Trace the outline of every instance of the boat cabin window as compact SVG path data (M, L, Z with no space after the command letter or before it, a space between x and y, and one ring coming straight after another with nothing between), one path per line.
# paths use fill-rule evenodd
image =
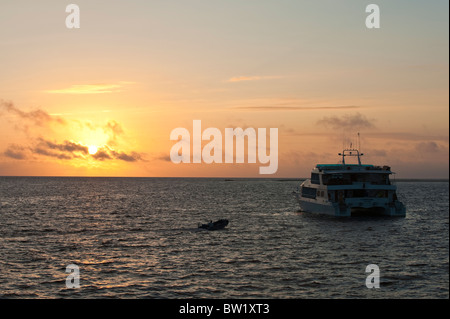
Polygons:
M302 187L301 192L301 193L303 197L315 199L317 195L317 190L314 188L307 187Z
M351 184L351 179L347 176L345 176L349 174L324 174L322 177L323 184L326 185L347 185Z
M315 173L312 173L311 176L311 183L314 184L320 184L320 179L319 174Z
M358 182L371 183L377 185L388 185L389 183L389 175L387 174L382 174L378 173L374 174L370 174L364 173L366 174L351 174L351 181L354 182Z
M322 177L322 181L324 185L350 185L355 182L371 183L375 185L390 185L389 174L384 174L376 173L372 174L368 173L345 173L343 174L324 174Z

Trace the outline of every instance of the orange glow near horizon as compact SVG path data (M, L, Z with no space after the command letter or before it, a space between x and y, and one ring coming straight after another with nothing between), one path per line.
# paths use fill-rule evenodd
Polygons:
M49 3L29 3L29 10L23 11L17 3L1 2L0 10L6 17L0 20L0 34L2 38L0 88L0 175L226 177L273 177L296 178L307 177L315 163L337 163L343 145L360 132L364 163L390 165L400 178L449 178L448 24L448 3L442 2L431 5L401 1L380 4L383 12L399 12L407 4L414 16L414 37L404 26L410 23L404 16L385 15L386 21L379 30L367 30L364 25L365 11L349 5L335 2L328 4L333 15L324 14L323 4L301 1L284 5L276 2L252 3L233 2L222 4L199 1L207 10L198 10L184 2L169 6L162 2L141 3L131 8L124 3L108 6L80 0L82 19L80 30L68 30L64 25L65 13ZM192 120L202 120L202 130L215 127L223 133L226 128L278 128L278 172L270 176L258 175L259 164L175 164L170 161L170 150L175 142L168 139L172 130L180 126L192 133ZM30 12L40 12L38 21Z

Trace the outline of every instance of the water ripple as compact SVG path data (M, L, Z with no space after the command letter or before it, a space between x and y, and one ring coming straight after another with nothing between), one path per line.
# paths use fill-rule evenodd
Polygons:
M294 181L195 179L74 178L2 178L0 182L0 298L431 298L448 298L448 232L449 206L448 183L428 182L398 182L399 194L407 206L408 212L406 218L363 218L339 219L300 212L291 191L298 187ZM380 268L381 290L367 290L365 267L376 263ZM198 231L197 222L228 218L231 224L222 232ZM80 289L66 289L66 267L75 263L80 269Z

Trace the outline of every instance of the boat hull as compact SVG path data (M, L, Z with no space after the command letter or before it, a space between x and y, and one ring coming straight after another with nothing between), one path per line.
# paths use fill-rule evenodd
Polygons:
M200 229L204 229L212 231L216 230L220 230L224 228L228 225L229 221L225 219L222 219L213 223L212 222L207 224L199 225L198 228Z
M322 214L332 216L338 216L340 215L336 215L336 209L333 205L329 204L317 203L310 201L306 201L299 199L298 201L300 205L302 211L312 213Z
M298 201L302 211L313 213L322 214L339 217L362 216L389 216L404 217L406 214L405 206L400 202L396 201L389 203L388 202L375 199L361 199L358 201L351 199L346 199L342 204L325 201L320 201L299 196L298 197Z

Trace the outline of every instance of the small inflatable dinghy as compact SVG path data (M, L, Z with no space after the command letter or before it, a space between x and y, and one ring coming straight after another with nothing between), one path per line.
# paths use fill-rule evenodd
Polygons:
M198 228L209 230L219 230L224 228L228 225L229 221L226 219L221 219L219 220L214 222L210 221L209 223L205 224L198 225Z

